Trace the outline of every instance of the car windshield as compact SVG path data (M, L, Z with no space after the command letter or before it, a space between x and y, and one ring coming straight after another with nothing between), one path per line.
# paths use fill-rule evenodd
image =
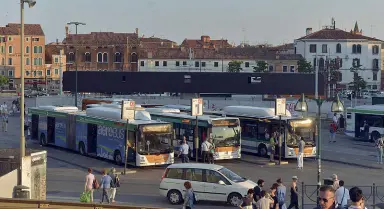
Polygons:
M310 119L302 119L298 120L292 120L289 122L287 140L287 145L292 147L298 146L298 142L299 142L301 137L303 137L306 144L307 145L314 145L315 143L314 138L315 140L315 129L313 121Z
M230 180L234 182L243 182L247 180L247 179L242 177L238 175L232 171L228 169L223 167L224 168L219 169L218 172L220 172L222 174Z
M167 134L149 133L147 134L143 134L138 141L138 145L137 147L139 154L145 155L154 154L163 154L170 153L171 151L171 143L170 145L172 134Z
M224 147L239 146L240 144L240 128L237 126L219 126L217 127L213 127L212 130L212 136L215 147Z

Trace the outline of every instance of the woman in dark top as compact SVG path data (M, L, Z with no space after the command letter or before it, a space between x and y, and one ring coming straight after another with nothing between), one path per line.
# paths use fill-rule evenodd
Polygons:
M253 207L253 197L254 191L253 189L249 189L247 193L247 196L244 197L242 201L242 203L239 207L239 208L244 209L252 209Z
M340 131L343 132L345 127L345 119L343 115L341 114L340 113L338 128L339 126Z
M297 182L297 178L298 180L297 176L293 176L292 178L292 182L290 190L291 194L291 201L289 206L288 209L290 209L294 207L296 208L294 209L299 209L298 202L298 195Z
M278 199L276 193L277 189L279 185L276 183L274 183L270 189L271 189L270 195L271 199L273 199L274 202L273 205L269 208L274 209L279 209Z

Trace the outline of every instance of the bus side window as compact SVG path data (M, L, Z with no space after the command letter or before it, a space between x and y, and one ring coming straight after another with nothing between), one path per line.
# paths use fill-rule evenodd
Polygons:
M258 126L258 133L257 138L260 139L265 139L265 131L266 127L265 124L259 123Z
M130 131L128 133L128 143L129 147L132 147L130 148L135 149L135 133L136 132Z
M352 118L352 114L351 113L347 113L347 119L351 119Z

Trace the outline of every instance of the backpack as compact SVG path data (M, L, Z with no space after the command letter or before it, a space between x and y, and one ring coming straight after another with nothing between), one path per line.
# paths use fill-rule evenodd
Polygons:
M93 184L93 189L99 189L100 186L98 181L96 180L98 179L94 179Z
M197 202L196 197L194 192L192 190L193 200L193 204L196 204Z
M115 185L116 187L120 187L120 183L119 178L117 175L115 178Z

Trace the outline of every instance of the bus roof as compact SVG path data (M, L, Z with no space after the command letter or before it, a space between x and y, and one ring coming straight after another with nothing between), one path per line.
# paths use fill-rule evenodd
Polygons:
M196 116L191 116L190 114L182 112L178 113L164 113L154 112L150 112L151 115L162 116L178 118L187 119L196 119ZM208 115L201 115L203 116L198 116L198 120L203 121L201 120L209 121L218 120L235 119L239 119L235 117L224 117Z
M170 108L154 107L156 108L145 108L145 110L151 113L180 113L180 109Z
M277 118L279 117L275 115L275 109L273 108L260 107L246 106L227 106L226 108L225 106L221 112L224 115L248 117L253 118L253 117L258 118ZM291 119L296 118L291 116L291 113L287 110L286 109L287 116L283 116L282 119Z
M38 109L50 111L65 112L76 112L80 110L77 107L73 106L41 106L37 108L40 108Z
M347 111L352 112L362 113L369 114L384 114L384 105L360 105L362 106L358 106L351 108L347 108Z

